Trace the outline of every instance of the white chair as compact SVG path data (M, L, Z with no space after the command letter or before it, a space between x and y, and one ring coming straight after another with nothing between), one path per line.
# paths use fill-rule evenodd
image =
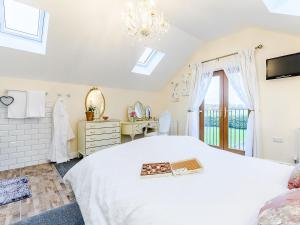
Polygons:
M161 114L159 118L159 127L158 132L154 132L148 133L148 131L147 126L145 132L144 134L145 136L146 137L161 135L169 135L170 128L171 124L171 118L172 120L171 113L166 111Z

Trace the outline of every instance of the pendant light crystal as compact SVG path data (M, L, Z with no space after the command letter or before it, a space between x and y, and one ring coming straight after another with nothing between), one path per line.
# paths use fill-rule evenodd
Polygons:
M126 10L123 14L123 19L125 23L127 33L131 36L139 40L156 39L154 38L160 39L161 36L168 31L170 26L168 22L164 19L164 14L156 9L154 0L137 0L134 2L129 2Z

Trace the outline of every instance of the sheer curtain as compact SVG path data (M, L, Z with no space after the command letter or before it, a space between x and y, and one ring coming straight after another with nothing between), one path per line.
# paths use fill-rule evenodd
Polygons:
M227 77L230 83L237 93L247 108L251 111L248 119L247 128L245 148L245 154L248 156L260 157L261 145L259 111L259 104L258 81L255 62L255 49L240 51L239 54L220 60L198 65L195 70L195 82L192 90L187 117L186 130L186 135L187 135L199 138L199 109L204 100L214 72L220 70L224 70Z
M245 154L249 156L260 157L261 155L261 141L260 118L260 110L259 106L260 104L259 95L258 78L256 69L255 54L255 49L250 49L242 51L238 54L240 62L241 76L245 93L247 97L248 101L248 106L251 111L248 121L247 132L248 137L247 138L246 146L248 150Z
M197 138L199 138L199 109L205 98L206 93L209 87L211 80L212 79L214 70L211 64L199 64L201 65L196 65L196 67L194 73L195 80L191 93L188 110L187 116L186 129L186 135L191 136Z
M238 55L228 58L223 61L222 66L230 83L237 93L245 105L250 111L250 114L248 119L246 136L245 145L245 155L259 157L260 155L260 144L261 140L260 137L259 114L259 107L258 80L256 71L255 58L254 54L256 50L253 49L241 51Z

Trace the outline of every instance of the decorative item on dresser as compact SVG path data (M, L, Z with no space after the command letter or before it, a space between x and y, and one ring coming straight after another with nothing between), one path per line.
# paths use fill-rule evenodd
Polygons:
M98 151L117 145L121 143L120 124L120 120L108 120L106 121L80 121L78 127L78 150L81 155L86 156Z
M89 121L93 121L94 120L94 116L95 108L97 107L95 107L91 105L91 106L88 107L88 111L86 111L86 120Z

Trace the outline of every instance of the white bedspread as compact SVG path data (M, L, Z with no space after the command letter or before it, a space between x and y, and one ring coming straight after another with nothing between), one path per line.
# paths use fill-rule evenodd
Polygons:
M70 170L64 179L70 183L74 191L86 225L254 225L259 211L265 202L287 190L287 183L292 167L263 160L249 158L214 149L195 139L188 137L174 137L159 136L142 139L98 152L84 159ZM177 161L196 157L205 167L202 173L177 177L149 178L139 178L142 163L169 161Z

